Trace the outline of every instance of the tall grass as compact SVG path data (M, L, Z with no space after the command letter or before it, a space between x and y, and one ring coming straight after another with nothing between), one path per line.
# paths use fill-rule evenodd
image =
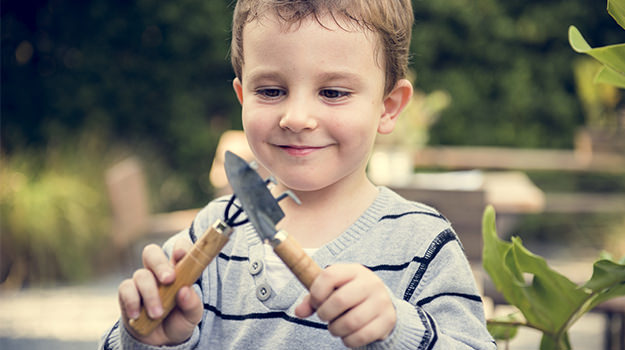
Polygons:
M106 166L105 145L90 133L86 133L75 141L62 142L48 147L44 152L22 151L0 156L0 278L4 287L21 287L26 285L81 281L91 276L95 264L110 245L108 237L110 212L103 179L104 170Z

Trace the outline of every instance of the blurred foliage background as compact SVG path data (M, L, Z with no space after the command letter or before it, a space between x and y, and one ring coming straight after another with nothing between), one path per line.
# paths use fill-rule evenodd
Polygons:
M2 240L0 282L16 269L40 271L31 280L69 280L90 275L89 263L98 262L110 244L107 240L109 208L103 178L105 170L128 155L140 155L148 177L152 212L200 207L214 195L208 177L219 134L226 130L240 128L239 107L231 88L233 74L228 57L232 0L133 1L1 0L2 71L1 147L2 187L0 197ZM574 65L584 58L572 51L567 42L567 26L575 24L591 44L606 45L622 41L622 31L606 14L604 0L462 0L436 1L414 0L415 22L412 46L412 70L416 73L415 88L424 92L443 91L450 101L428 133L430 145L476 145L544 148L572 148L576 130L587 124L585 108L576 88ZM610 104L623 103L618 95ZM602 117L591 113L594 120Z

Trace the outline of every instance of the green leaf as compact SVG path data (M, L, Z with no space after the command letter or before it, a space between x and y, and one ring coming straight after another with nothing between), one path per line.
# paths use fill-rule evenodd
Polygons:
M625 75L617 72L613 70L606 66L604 66L598 73L595 77L594 82L599 83L609 84L617 87L625 89Z
M590 289L594 292L599 292L605 289L614 287L614 286L625 283L625 265L609 260L602 259L594 263L593 268L593 273L591 279L582 287Z
M574 50L578 52L588 54L596 59L619 74L625 74L625 44L611 45L592 49L575 26L569 26L569 43Z
M608 4L607 6L608 12L616 21L621 27L625 29L625 1L622 1L608 0Z
M483 262L484 267L496 287L510 304L514 305L523 313L529 324L548 333L555 334L565 325L570 317L583 302L586 296L584 292L578 289L578 286L565 277L549 268L543 258L533 254L523 247L520 239L514 237L511 244L498 239L495 227L495 211L490 205L485 211L483 219L483 237L484 241ZM529 277L532 281L526 281L525 275Z
M625 264L603 259L596 262L593 266L593 274L590 280L581 287L590 291L591 295L588 301L580 311L585 312L590 310L601 303L612 298L625 295Z
M554 333L558 332L576 310L586 297L585 293L579 290L577 285L564 276L551 269L543 258L535 255L522 246L521 240L513 237L511 250L506 262L510 270L515 270L516 275L529 275L532 283L525 283L519 287L522 298L515 302L530 324L546 331Z

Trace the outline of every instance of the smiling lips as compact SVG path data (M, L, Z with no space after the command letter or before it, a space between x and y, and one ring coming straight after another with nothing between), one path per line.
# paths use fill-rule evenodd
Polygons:
M286 153L292 156L299 156L299 157L308 155L318 150L325 148L327 146L318 146L298 145L276 145L280 148L286 151Z

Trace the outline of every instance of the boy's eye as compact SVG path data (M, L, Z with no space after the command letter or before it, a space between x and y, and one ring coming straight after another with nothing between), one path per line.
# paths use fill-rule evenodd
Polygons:
M260 88L262 89L257 89L255 93L260 96L264 98L271 99L275 99L280 97L284 95L285 91L282 90L277 88Z
M324 89L320 91L320 95L324 98L333 100L338 99L349 96L351 94L347 91L345 91L333 89Z

